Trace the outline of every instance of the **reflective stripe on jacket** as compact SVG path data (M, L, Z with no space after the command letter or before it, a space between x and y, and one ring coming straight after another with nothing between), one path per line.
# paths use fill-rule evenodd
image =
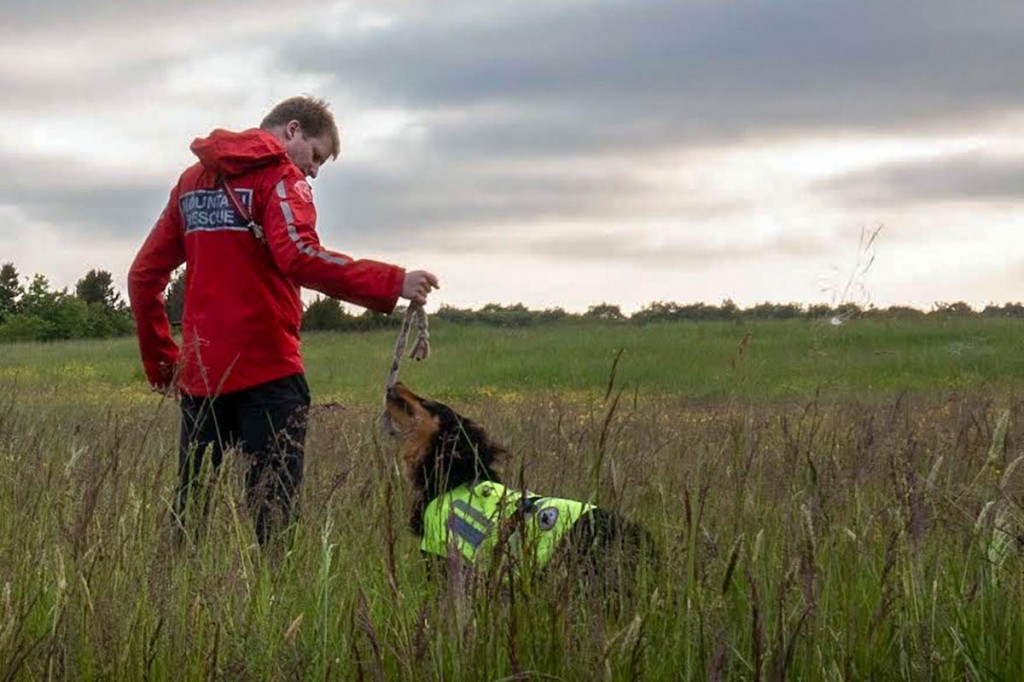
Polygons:
M511 489L497 483L484 482L473 485L466 484L448 492L430 502L424 513L424 534L420 548L425 552L445 557L452 549L471 562L489 561L502 537L501 529L506 528L508 550L520 560L533 561L536 568L542 568L550 559L558 543L580 517L594 508L591 504L559 498L543 497ZM515 523L514 517L518 511L523 515L522 524Z

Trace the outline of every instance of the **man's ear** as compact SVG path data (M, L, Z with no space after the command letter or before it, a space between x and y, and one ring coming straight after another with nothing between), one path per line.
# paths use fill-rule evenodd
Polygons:
M284 132L284 136L286 141L293 139L296 135L301 134L301 123L297 120L291 120L285 125Z

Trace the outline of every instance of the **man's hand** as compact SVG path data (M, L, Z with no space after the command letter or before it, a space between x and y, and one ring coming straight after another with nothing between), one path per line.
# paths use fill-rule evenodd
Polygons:
M180 391L178 385L178 374L176 365L162 362L158 366L158 376L155 382L151 380L150 386L152 391L170 399L177 400L180 398Z
M177 385L172 383L173 384L159 385L151 385L151 391L161 395L166 398L176 401L180 400L180 391Z
M406 273L402 289L401 296L415 303L422 304L426 303L427 297L431 290L439 288L439 283L437 277L426 271L419 270Z

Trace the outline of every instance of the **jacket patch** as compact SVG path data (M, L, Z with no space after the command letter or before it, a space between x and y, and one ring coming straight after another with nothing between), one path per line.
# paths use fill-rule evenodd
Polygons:
M178 204L186 234L195 230L208 231L228 230L233 231L248 231L247 223L237 214L225 192L219 189L195 190L180 196ZM243 206L251 211L253 189L235 189L234 192Z
M294 188L299 197L305 202L310 203L313 201L312 191L310 185L304 180L295 181Z

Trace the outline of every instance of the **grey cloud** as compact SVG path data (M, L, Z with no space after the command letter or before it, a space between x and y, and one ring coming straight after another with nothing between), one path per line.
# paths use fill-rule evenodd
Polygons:
M290 0L286 5L274 0L207 0L201 3L171 3L153 0L140 0L127 3L119 0L89 0L70 2L62 0L37 0L25 3L0 3L0 88L5 94L1 113L90 113L105 109L120 112L131 106L132 97L158 97L160 85L171 70L200 55L229 54L248 40L280 35L275 30L294 30L298 18L324 0ZM244 98L232 91L224 96L241 104Z
M70 159L41 159L29 157L0 156L0 173L6 179L0 187L0 205L14 206L31 219L46 221L63 231L87 230L97 235L141 239L154 223L165 203L175 178L160 180L141 174L127 176L123 173L89 167Z
M414 164L400 169L375 167L369 164L350 164L317 181L316 197L325 236L345 238L361 249L366 241L374 245L407 246L413 243L459 247L465 243L465 230L486 230L495 235L515 234L515 228L547 220L587 221L596 224L628 223L638 221L698 219L724 215L745 208L737 203L715 203L683 193L672 194L637 175L621 171L576 173L507 168L497 169L453 163L436 168Z
M95 235L135 238L140 242L154 223L167 199L167 188L117 186L92 189L78 189L64 192L57 196L38 195L28 198L22 198L18 206L28 217L44 220L66 232L86 230ZM0 194L0 205L6 201Z
M451 249L484 248L468 234L512 244L519 225L568 219L598 226L717 217L748 207L707 203L678 189L671 193L631 167L644 172L651 154L676 146L713 145L819 128L917 129L929 125L961 125L973 116L1024 108L1024 93L1008 64L1024 62L1024 4L1013 0L992 0L980 11L953 0L913 3L872 0L850 3L689 0L519 0L488 3L445 0L437 2L373 3L372 8L398 9L393 23L362 31L314 34L281 23L279 62L294 77L313 72L332 76L331 96L362 104L411 109L424 128L422 147L406 161L398 144L386 151L387 164L353 163L329 170L315 183L325 242L360 251L430 243ZM215 50L188 30L198 11L246 22L232 40L265 39L284 11L329 12L327 3L224 0L199 5L105 0L71 4L47 0L0 7L0 36L54 50L78 29L106 59L91 64L87 73L52 74L42 81L0 70L5 110L43 108L63 112L151 88L157 98L165 71L192 48ZM0 172L14 180L0 190L0 200L41 219L139 239L157 215L175 178L127 177L68 163L34 166L0 161ZM621 243L599 231L593 245L551 242L529 243L534 252L661 259L665 263L819 253L825 246L813 239L726 248L648 249L626 235ZM850 200L896 200L894 186L915 197L965 190L955 175L970 170L962 166L940 183L909 167L841 178L822 188ZM975 196L998 185L1005 191L1010 167L994 172L985 181L975 178ZM189 40L150 48L147 34L190 35ZM131 49L131 61L105 53L104 38L120 35L119 50ZM228 53L235 42L215 46Z
M35 0L30 3L26 3L11 1L0 3L0 22L7 30L18 30L37 25L43 22L51 22L64 18L79 18L104 7L108 8L114 5L118 0L104 0L100 2L87 2L69 3L64 0Z
M821 235L779 235L762 241L740 240L717 242L706 239L691 239L688 243L659 244L645 241L622 231L605 231L586 236L556 237L534 241L524 246L525 251L534 255L563 259L609 261L626 261L641 265L667 268L684 267L691 269L717 267L723 264L782 258L801 259L824 255L830 253L830 241Z
M329 74L346 100L413 109L423 133L415 164L401 166L402 145L390 149L392 166L348 168L317 193L326 215L340 215L357 245L371 228L374 243L441 239L458 246L463 229L492 224L495 230L514 230L519 223L564 217L599 223L705 218L746 207L702 206L625 174L600 179L579 172L580 164L600 168L609 159L644 169L651 153L673 148L753 142L766 137L859 128L877 132L965 125L972 117L1024 108L1024 92L1006 64L1024 62L1024 3L999 0L974 13L952 0L924 3L719 2L715 0L558 1L475 4L461 1L403 5L390 26L344 35L302 36L280 52L283 65L296 71ZM564 170L561 176L486 170L500 167L528 168L531 163Z
M891 164L859 171L830 179L817 186L819 191L839 197L845 203L856 206L880 207L957 201L976 202L1018 202L1024 199L1024 158L1001 158L982 153L969 153L925 161Z
M201 3L168 3L164 0L135 0L127 3L122 0L35 0L24 2L9 0L0 4L0 21L5 29L13 34L27 30L55 34L63 34L70 38L80 36L83 30L102 28L125 31L130 28L145 29L151 36L169 23L188 21L190 17L221 15L222 21L213 27L230 27L229 18L233 12L235 22L282 5L275 0L205 0ZM294 0L288 3L288 9L308 8L315 3L305 0ZM196 29L212 28L204 24L196 24ZM320 0L316 4L324 5Z
M895 3L872 0L855 3L788 2L721 3L714 0L602 2L523 3L519 12L473 13L447 12L439 2L401 16L388 28L344 37L301 38L282 52L282 60L296 70L332 74L339 89L382 103L433 112L465 111L465 123L439 131L447 149L507 150L525 144L531 151L565 153L567 147L693 143L807 128L919 125L923 121L953 121L979 113L1021 107L1024 96L1009 64L1024 62L1024 4L1008 0L987 3L984 12L967 10L961 2Z
M117 105L111 98L111 91L123 93L137 91L165 76L171 67L171 63L165 58L140 58L128 63L114 63L95 65L80 69L73 76L42 78L13 77L9 74L0 73L0 87L5 95L3 113L35 114L41 111L49 111L65 114L75 111L85 114Z

